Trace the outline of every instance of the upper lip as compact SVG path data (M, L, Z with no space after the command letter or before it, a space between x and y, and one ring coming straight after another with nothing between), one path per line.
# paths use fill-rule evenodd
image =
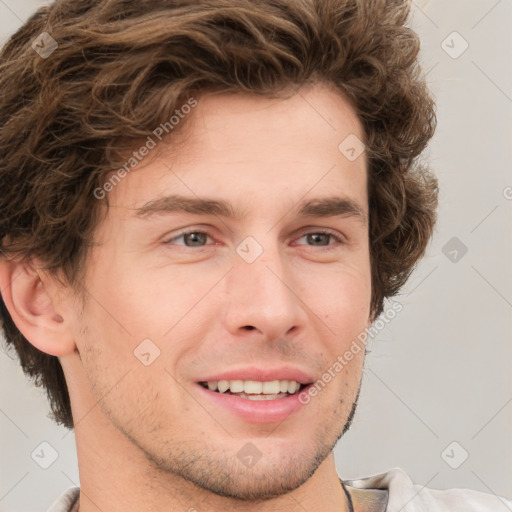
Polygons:
M296 381L301 384L307 384L312 383L314 379L307 373L297 368L286 366L270 368L260 368L253 366L243 368L233 369L216 374L213 374L200 380L199 382L217 381L224 380L230 381L235 380L271 381L280 380Z

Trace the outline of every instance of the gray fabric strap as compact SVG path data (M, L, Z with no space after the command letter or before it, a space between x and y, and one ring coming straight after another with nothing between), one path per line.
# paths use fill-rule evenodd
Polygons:
M352 501L354 512L386 512L388 500L388 491L385 489L358 489L350 486L345 483L344 486L345 490L350 494Z

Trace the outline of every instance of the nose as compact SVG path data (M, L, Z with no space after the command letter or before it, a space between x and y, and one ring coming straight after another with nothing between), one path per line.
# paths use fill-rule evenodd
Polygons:
M302 330L307 320L306 307L300 296L301 293L297 281L297 275L293 273L289 263L276 246L266 245L262 253L253 263L248 263L242 258L235 254L233 268L227 277L225 285L228 299L225 303L224 319L227 330L234 335L256 336L250 331L259 331L259 335L270 341L279 339L294 332L295 335Z

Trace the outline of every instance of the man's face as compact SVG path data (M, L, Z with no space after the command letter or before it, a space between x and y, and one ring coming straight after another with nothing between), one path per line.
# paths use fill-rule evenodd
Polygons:
M143 452L152 465L222 495L252 500L282 494L305 482L333 448L349 418L360 386L364 349L328 381L321 376L344 354L368 323L371 291L368 235L365 155L349 160L337 147L349 135L363 139L362 129L352 108L339 94L325 87L314 87L284 100L229 94L200 98L182 133L178 131L168 147L160 143L158 157L147 159L109 192L110 211L95 233L96 245L89 255L85 283L87 300L80 315L77 309L73 329L88 389L82 390L99 402L102 416ZM208 199L227 202L240 217L233 218L216 209L193 213L173 210L170 195L181 195L191 200ZM350 209L337 207L338 214L304 215L298 213L304 203L328 198L344 199L361 208L363 218ZM297 394L283 397L284 383L280 382L278 397L274 385L259 382L297 381L304 386L322 380L321 390L303 406ZM235 381L232 392L243 388L246 395L215 391L214 381ZM259 388L271 394L265 401L257 392Z

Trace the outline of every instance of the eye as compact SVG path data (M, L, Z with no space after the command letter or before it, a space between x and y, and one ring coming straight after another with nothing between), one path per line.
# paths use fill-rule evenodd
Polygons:
M165 241L165 243L177 245L183 245L186 247L203 247L209 237L208 233L201 231L196 230L192 231L184 232L172 238ZM184 244L176 243L176 240L178 240L183 238Z
M343 239L338 235L330 231L321 230L323 231L312 231L304 234L298 239L306 237L307 241L313 243L312 247L327 247L327 250L334 248L334 244L329 244L329 240L333 239L340 244L344 243ZM304 245L303 243L298 245Z
M183 232L169 239L165 240L166 244L178 245L191 248L195 247L202 248L207 245L207 240L212 238L206 232L198 230L192 230ZM336 248L336 244L328 243L333 239L339 244L343 244L344 240L337 234L333 232L324 230L318 231L311 231L300 236L299 239L306 238L307 244L313 247L324 247L328 250ZM177 243L181 238L184 243ZM306 245L300 243L297 245Z

